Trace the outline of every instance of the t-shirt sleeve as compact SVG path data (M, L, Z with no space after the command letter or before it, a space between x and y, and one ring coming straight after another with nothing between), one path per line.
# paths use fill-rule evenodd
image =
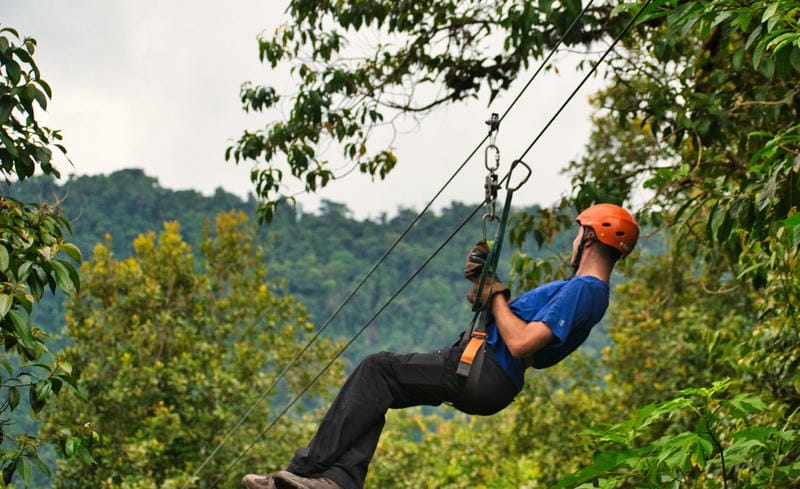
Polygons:
M586 307L580 307L580 302L590 299L588 287L580 281L574 280L568 283L557 292L539 311L532 320L544 322L556 337L557 341L551 343L550 347L558 347L564 344L574 325L586 318L578 317L579 311L587 311Z

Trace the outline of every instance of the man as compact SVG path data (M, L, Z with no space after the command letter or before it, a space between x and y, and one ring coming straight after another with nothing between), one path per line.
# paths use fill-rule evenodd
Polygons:
M286 470L266 475L247 474L242 481L244 489L363 489L368 467L378 442L387 410L420 405L438 405L446 402L467 413L491 414L505 408L523 387L525 367L546 368L559 362L584 342L594 325L600 321L608 305L610 276L617 260L629 254L635 246L639 232L635 219L621 207L610 204L598 204L583 211L576 219L581 227L573 243L571 261L575 274L569 279L547 283L510 301L508 288L495 278L488 278L478 298L477 284L488 249L485 243L479 243L468 256L465 276L474 283L467 299L490 305L491 317L486 326L486 353L474 392L465 392L465 378L456 372L464 347L463 342L426 354L399 354L384 352L370 355L361 362L347 380L329 409L308 447L299 449Z

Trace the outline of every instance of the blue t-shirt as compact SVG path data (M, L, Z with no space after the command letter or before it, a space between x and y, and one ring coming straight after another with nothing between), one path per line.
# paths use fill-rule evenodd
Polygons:
M571 353L585 341L594 325L601 320L608 306L609 298L609 288L607 283L593 276L575 276L569 279L551 282L540 286L510 301L509 306L513 313L526 322L539 321L545 323L550 329L555 337L553 342L539 350L533 355L532 364L533 368L542 369L554 365ZM500 335L494 318L490 318L487 324L487 343L492 349L500 365L520 390L524 383L525 359L514 358Z

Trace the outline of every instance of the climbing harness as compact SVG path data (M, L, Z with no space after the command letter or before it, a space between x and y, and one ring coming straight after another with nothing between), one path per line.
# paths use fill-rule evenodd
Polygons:
M487 224L491 221L499 221L498 228L483 267L472 308L474 315L469 328L462 335L458 343L464 347L457 369L457 374L466 378L464 389L464 397L477 399L477 388L481 374L485 355L487 334L486 329L489 311L489 300L482 305L479 301L483 288L496 276L496 272L514 192L527 182L532 172L530 167L521 160L515 160L504 180L506 193L506 197L502 212L502 217L497 218L495 208L497 192L501 185L498 181L496 171L499 167L499 149L495 143L496 134L499 128L499 123L495 123L497 114L493 114L492 119L486 123L490 125L490 143L485 150L485 167L489 172L485 180L485 202L487 211L483 218L483 239L487 240ZM511 182L514 172L520 165L528 171L514 186ZM495 158L494 165L489 160L489 149L494 152ZM490 414L477 411L473 408L474 414ZM471 410L463 405L458 407L463 410Z

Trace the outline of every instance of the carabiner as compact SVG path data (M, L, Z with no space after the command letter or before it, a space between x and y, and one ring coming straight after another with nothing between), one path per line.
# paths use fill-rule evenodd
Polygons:
M506 185L506 190L512 192L516 191L524 185L532 175L532 170L528 164L521 160L515 160L512 164L510 168L507 176ZM527 173L523 179L517 184L513 187L511 187L511 183L514 170L519 165L524 166L527 171Z
M489 134L488 132L489 144L485 147L484 160L485 167L488 171L493 172L499 168L500 162L500 154L499 149L496 144L496 138L499 131L499 127L500 121L497 113L492 113L490 119L484 122L489 126ZM489 161L489 151L491 149L495 151L494 165L491 165Z
M482 227L483 241L488 242L487 222L492 221L499 221L499 218L494 213L488 213L483 216L482 223ZM492 212L495 210L492 208Z
M485 147L484 161L485 167L488 171L493 172L499 168L500 164L500 152L498 147L494 144L490 144ZM489 155L489 150L494 150L494 162L493 166L490 162Z

